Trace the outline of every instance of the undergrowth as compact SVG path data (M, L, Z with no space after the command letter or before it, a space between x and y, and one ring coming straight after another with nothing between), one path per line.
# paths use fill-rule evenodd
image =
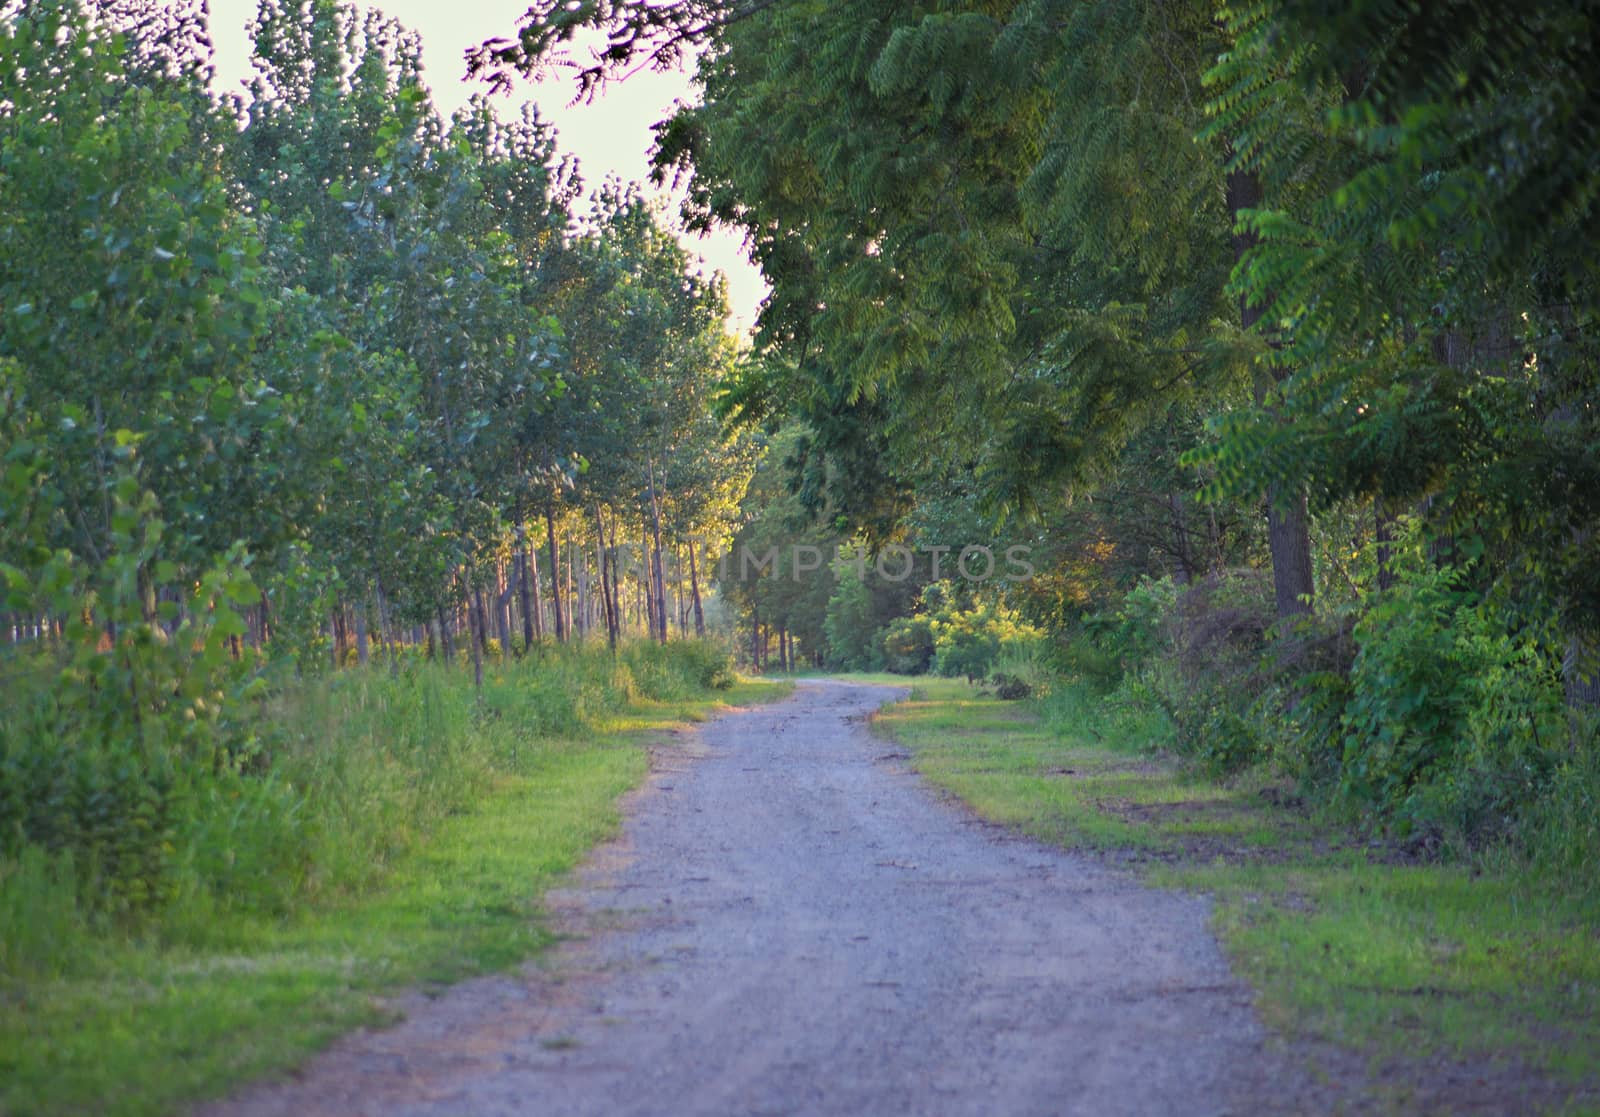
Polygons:
M614 798L644 775L646 760L639 732L696 719L718 703L779 694L784 685L735 682L717 650L688 642L659 647L640 643L612 656L602 648L548 647L487 672L481 697L460 667L411 662L394 675L381 666L290 682L264 701L252 763L187 773L169 800L158 897L137 906L105 904L106 864L84 843L53 848L15 836L0 860L0 1113L163 1113L178 1099L207 1095L241 1077L290 1064L344 1028L375 1017L370 993L410 982L451 978L524 958L547 940L536 919L540 892L614 826ZM99 838L112 843L124 827L139 841L139 816L106 812ZM72 742L51 742L70 756Z
M1107 702L1088 685L1058 680L1050 696L1035 703L1004 702L954 681L920 680L910 700L880 710L874 728L906 747L919 771L984 816L1046 842L1102 855L1158 884L1205 892L1215 899L1215 924L1235 965L1260 993L1256 1008L1279 1033L1343 1049L1347 1086L1403 1112L1598 1112L1600 1097L1593 1056L1600 1039L1600 953L1594 946L1600 895L1557 872L1530 872L1526 860L1506 851L1462 865L1429 860L1396 840L1375 839L1297 793L1292 783L1257 766L1218 779L1151 742L1172 740L1173 726L1143 702Z

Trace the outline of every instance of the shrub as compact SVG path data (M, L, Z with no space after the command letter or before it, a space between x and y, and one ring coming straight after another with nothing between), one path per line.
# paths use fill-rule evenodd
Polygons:
M1120 656L1106 649L1087 628L1072 633L1059 649L1057 655L1061 673L1069 679L1083 682L1098 692L1107 692L1116 688L1123 679L1124 669Z
M1025 698L1047 698L1054 689L1059 670L1055 649L1041 633L1016 635L1003 642L991 678L999 697L1013 700Z
M1588 883L1594 878L1593 850L1600 841L1600 717L1566 707L1558 655L1538 628L1521 623L1462 570L1437 565L1414 526L1405 525L1390 550L1390 587L1288 622L1274 622L1270 586L1258 571L1233 571L1184 587L1147 579L1127 595L1116 611L1089 619L1065 646L1060 660L1080 679L1112 677L1106 662L1114 659L1121 681L1090 703L1090 687L1069 687L1043 705L1046 719L1064 733L1086 728L1095 738L1169 746L1214 772L1227 773L1270 761L1294 777L1308 797L1432 848L1464 853L1494 848Z
M1035 641L1041 638L1039 632L1019 619L1016 613L996 603L988 603L966 611L946 609L935 615L932 625L935 643L934 670L944 677L964 676L970 682L985 678L992 672L1004 646L1022 641Z
M1554 761L1541 797L1526 810L1521 835L1526 854L1535 866L1559 880L1570 881L1574 888L1594 889L1600 872L1594 852L1600 848L1600 721L1591 710L1572 714L1571 740L1574 746Z
M896 674L917 675L927 673L935 653L935 639L932 619L925 616L913 616L895 619L882 630L881 644L885 669Z
M1180 590L1170 578L1152 579L1147 577L1125 595L1115 615L1091 623L1091 629L1100 635L1099 643L1118 659L1124 671L1137 671L1150 664L1157 656L1171 651L1174 643L1172 623Z
M727 647L709 639L697 639L690 641L681 641L669 646L697 687L706 690L726 690L731 688L736 680L732 657Z
M1267 682L1261 668L1261 655L1272 620L1272 599L1265 578L1255 570L1238 570L1216 574L1183 588L1166 579L1145 581L1127 594L1112 622L1101 629L1127 674L1121 691L1142 694L1159 706L1171 724L1171 746L1217 773L1233 772L1264 759L1270 750L1270 738L1253 709ZM1127 680L1138 681L1131 691Z
M0 734L0 972L50 972L92 955L81 943L105 919L153 923L169 941L202 942L225 930L230 910L290 915L299 906L366 887L447 815L463 810L504 775L527 771L540 754L530 741L576 737L614 718L636 697L672 700L696 697L732 683L727 651L707 642L685 641L668 645L630 644L615 657L603 647L541 645L528 658L486 671L481 697L461 669L412 658L393 676L386 665L294 680L262 699L261 735L212 733L210 750L147 747L132 736L63 737L62 726L80 725L82 711L60 705L72 692L58 687L50 660L12 658L8 690L13 707Z
M1374 596L1353 631L1357 651L1350 671L1348 697L1341 717L1342 743L1339 795L1354 808L1395 823L1403 833L1417 832L1470 847L1515 835L1548 789L1568 750L1568 729L1558 668L1528 635L1514 634L1490 604L1468 590L1458 569L1417 564L1402 572L1394 588Z
M245 631L239 609L260 599L238 547L191 579L180 579L178 568L162 558L165 529L152 494L142 491L131 467L112 486L110 552L93 564L60 550L26 571L0 562L9 607L22 614L65 617L59 638L7 648L1 669L8 677L8 716L0 728L0 858L19 856L24 847L35 846L70 865L84 903L117 915L158 907L176 895L175 839L197 784L232 772L255 751L251 700L265 685L249 677L251 664L230 654L230 641ZM140 585L151 584L184 601L165 600L150 608Z
M1034 692L1032 684L1019 676L1003 673L996 673L991 680L995 688L995 696L1003 700L1020 700L1032 697Z
M686 699L708 689L727 689L734 681L731 658L727 650L709 641L676 641L663 645L647 640L626 645L620 657L632 674L641 696L658 701Z

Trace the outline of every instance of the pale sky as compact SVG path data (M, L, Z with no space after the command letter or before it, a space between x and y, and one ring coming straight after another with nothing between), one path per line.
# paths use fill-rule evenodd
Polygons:
M691 97L689 77L682 72L658 73L647 70L608 86L592 105L570 105L576 89L571 78L560 73L540 83L519 82L513 93L496 99L503 117L514 118L516 106L529 99L538 103L542 116L558 127L560 150L578 156L586 184L597 186L610 172L648 186L647 154L652 137L650 126L666 116L675 100ZM422 36L426 80L442 115L447 117L483 85L463 82L465 49L491 37L510 37L526 4L516 0L384 0L375 6ZM728 278L733 329L742 333L753 327L757 306L767 292L758 270L747 261L737 235L720 233L704 238L682 236L686 247ZM223 91L237 91L251 72L245 26L255 13L257 0L210 0L218 86ZM669 218L677 223L677 204L661 193Z

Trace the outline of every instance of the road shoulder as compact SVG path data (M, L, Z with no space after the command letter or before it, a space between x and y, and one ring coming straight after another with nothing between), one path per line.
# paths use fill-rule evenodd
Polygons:
M1267 1024L1320 1081L1329 1082L1350 1112L1600 1112L1600 1086L1593 1074L1593 1053L1600 1049L1600 948L1582 902L1566 897L1533 894L1510 879L1475 878L1462 869L1422 863L1402 850L1358 841L1309 815L1286 786L1218 784L1188 776L1172 759L1122 750L1044 724L1029 704L1003 702L955 680L919 680L911 699L878 713L873 730L903 749L917 771L980 818L1129 871L1151 884L1206 894L1214 899L1214 926L1236 968L1258 991L1258 1009Z

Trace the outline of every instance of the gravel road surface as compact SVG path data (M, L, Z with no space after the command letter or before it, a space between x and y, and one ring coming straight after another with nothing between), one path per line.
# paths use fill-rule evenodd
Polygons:
M651 783L628 801L626 828L551 905L575 939L520 975L474 981L402 1004L403 1023L343 1040L291 1082L264 1085L204 1112L219 1117L328 1114L421 1117L693 1115L1125 1115L1199 1117L1301 1111L1309 1086L1267 1049L1246 988L1233 977L1207 928L1203 899L1150 889L1109 868L1005 834L931 792L863 722L874 708L901 695L895 689L815 680L783 703L737 712L679 737L659 751Z

